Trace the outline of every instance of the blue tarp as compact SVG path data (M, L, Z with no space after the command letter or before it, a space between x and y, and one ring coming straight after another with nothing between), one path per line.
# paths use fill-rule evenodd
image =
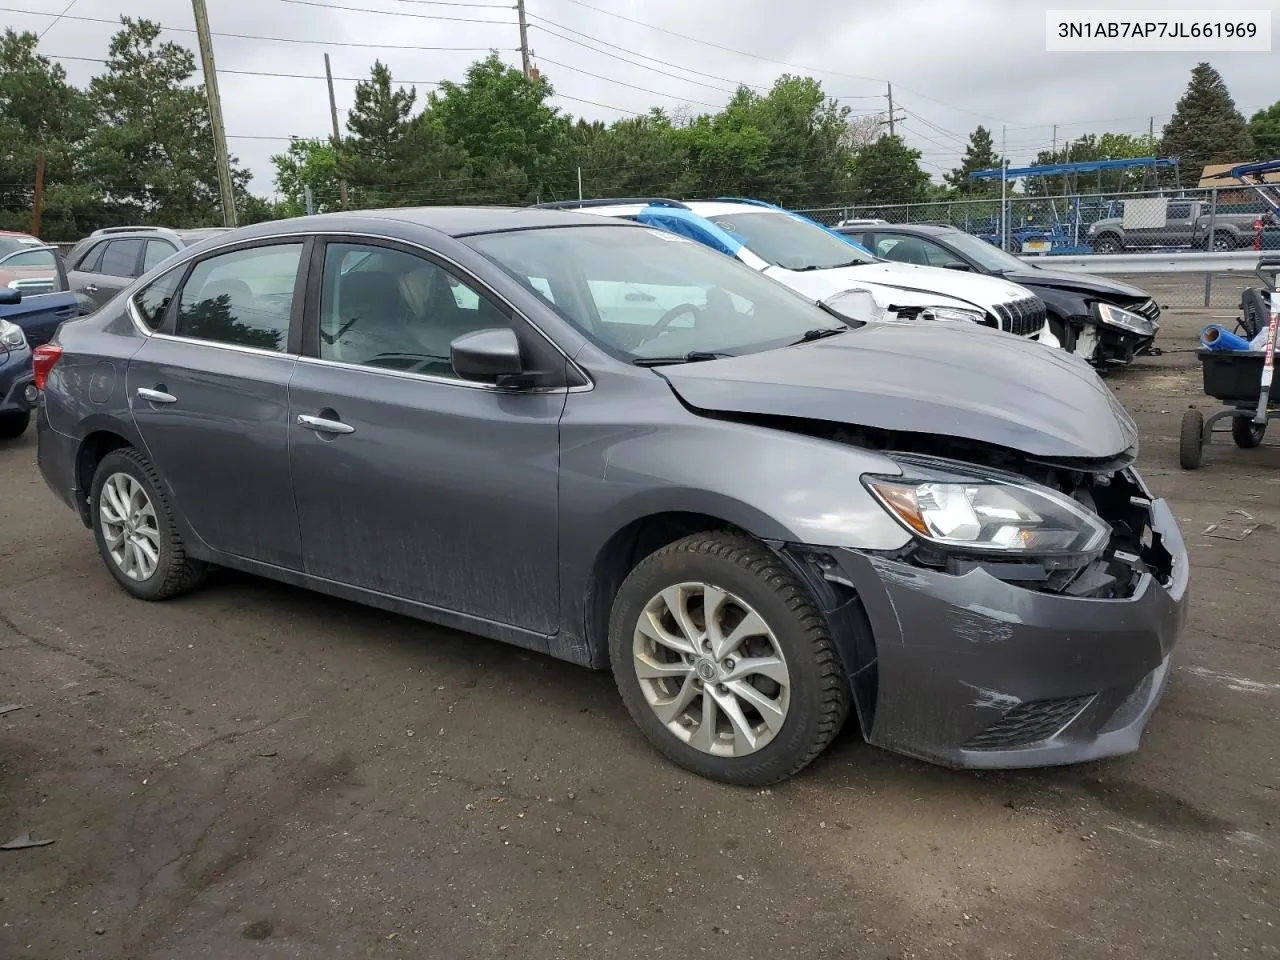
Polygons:
M734 257L744 245L742 241L705 218L698 215L689 210L662 206L652 206L646 208L636 215L636 222L657 227L687 237Z

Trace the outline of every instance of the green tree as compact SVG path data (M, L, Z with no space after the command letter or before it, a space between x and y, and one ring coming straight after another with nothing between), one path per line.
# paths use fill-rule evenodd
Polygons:
M314 212L322 213L340 209L340 197L336 167L336 156L332 143L319 139L292 138L286 151L270 157L275 170L275 189L283 196L277 208L280 216L300 216L306 213L305 193L308 186L312 191Z
M919 166L920 152L908 147L901 136L887 135L859 151L852 163L852 202L862 204L895 204L917 202L927 199L930 191L930 178Z
M701 116L678 132L688 150L690 183L695 192L706 194L730 193L766 199L791 207L840 201L850 188L850 110L827 98L820 84L811 78L783 75L764 96L744 86L739 88L721 113Z
M521 71L506 65L494 51L485 59L471 65L462 84L445 81L429 97L424 122L427 128L466 157L466 180L458 184L458 202L483 203L518 203L533 199L534 195L552 188L557 178L563 187L566 171L555 169L571 121L547 103L554 90L546 78L526 78Z
M1183 96L1178 102L1173 116L1163 130L1160 145L1160 154L1180 160L1179 177L1183 185L1197 183L1204 166L1209 164L1247 161L1254 157L1254 143L1244 118L1237 109L1220 74L1207 63L1201 62L1193 69L1189 83Z
M1255 144L1257 160L1280 160L1280 100L1269 107L1254 113L1249 122L1249 130Z
M19 33L7 28L0 39L0 228L28 231L31 227L34 197L34 183L38 154L44 154L44 193L41 235L52 240L71 239L77 235L76 213L95 193L81 182L82 167L80 160L91 120L87 101L79 90L67 83L64 69L36 53L38 38L34 33Z
M944 175L944 180L949 187L966 196L987 196L999 193L999 181L981 180L970 180L969 175L974 172L1000 167L1001 160L995 151L992 134L984 126L978 125L970 135L967 146L959 167Z
M1074 163L1149 157L1158 154L1158 145L1154 137L1144 134L1103 133L1082 135L1055 151L1041 151L1035 158L1034 165ZM1155 171L1148 167L1026 178L1024 192L1034 196L1133 191L1156 186Z
M176 226L216 225L222 222L213 137L204 86L189 84L196 67L191 51L173 42L158 42L161 26L149 20L121 17L123 28L111 38L105 72L91 80L88 94L96 115L86 154L89 175L103 200L103 219L121 223L143 223ZM250 174L239 168L233 156L233 185L240 204L245 201Z
M687 194L684 170L687 159L687 149L667 115L656 107L648 115L620 120L609 126L580 120L566 132L562 169L576 175L576 167L582 169L584 197L623 196L683 196ZM575 182L565 185L555 184L558 198L577 196Z

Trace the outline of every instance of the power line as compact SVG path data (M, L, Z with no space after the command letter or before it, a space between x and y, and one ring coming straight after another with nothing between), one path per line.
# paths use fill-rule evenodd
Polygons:
M277 0L277 2L352 12L376 14L387 16L406 17L436 21L443 21L510 26L515 26L515 21L486 20L444 15L382 10L321 2L317 0ZM465 4L465 6L482 6L488 9L498 9L488 5Z
M673 99L680 99L678 95L664 93L598 74L544 57L538 57L544 62L598 79L657 96ZM695 103L715 109L722 109L719 105L683 97L684 102Z
M737 55L780 65L810 73L819 73L879 84L887 82L884 78L869 77L818 68L776 59L762 55L725 46L706 39L691 36L607 10L579 0L563 0L565 2L677 38ZM899 85L899 89L917 97L972 115L1004 122L1001 118L975 112L966 108L944 102Z
M569 37L559 36L542 24L546 24L559 30L590 40L594 44L620 51L645 60L649 60L669 68L729 84L734 87L745 86L760 90L768 90L766 86L753 84L668 63L658 58L652 57L629 48L617 45L550 20L537 14L527 13L528 18L543 21L531 26L559 39L612 57L614 54L599 50L595 47Z
M46 26L44 30L40 32L37 39L43 39L48 32L62 19L68 14L79 0L70 0L60 14L59 14Z
M225 38L352 48L486 53L495 48L491 46L479 47L432 46L383 43L367 43L347 41L293 38L211 31L212 36ZM122 25L119 20L73 15L65 15L64 19L118 26ZM24 15L54 17L52 13L0 6L0 12L15 13ZM160 26L161 31L189 34L196 34L195 28ZM515 48L500 48L513 52Z
M723 93L734 93L737 89L732 87L728 88L707 83L675 74L610 51L595 48L573 38L561 35L548 29L540 24L529 24L533 28L541 31L548 36L556 38L608 57L613 60L624 62L682 82L704 87ZM639 53L635 56L644 56ZM530 17L536 16L530 13Z

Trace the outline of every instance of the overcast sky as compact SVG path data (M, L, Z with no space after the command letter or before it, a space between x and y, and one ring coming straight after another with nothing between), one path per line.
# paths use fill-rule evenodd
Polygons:
M1092 131L1144 132L1153 116L1156 132L1167 121L1196 61L1208 60L1222 73L1240 110L1247 115L1280 99L1280 53L1045 53L1045 10L1112 7L1108 0L550 0L527 0L533 58L560 95L554 102L569 114L607 121L657 105L705 112L724 104L736 82L767 87L781 72L809 73L857 113L886 110L885 82L893 82L895 105L907 114L899 129L922 154L926 169L936 177L956 164L968 134L978 122L992 128L999 148L1002 125L1007 127L1008 154L1016 166L1051 145L1056 123L1059 142ZM336 78L364 78L376 57L388 63L397 82L416 82L421 96L439 78L461 79L467 65L494 47L512 65L520 65L514 0L207 0L231 152L254 173L254 192L273 193L270 155L283 149L289 136L327 136L330 127L324 79L249 76L232 70L323 76L323 53L329 53ZM149 17L174 30L164 36L196 49L189 0L75 0L64 19L0 11L0 24L46 33L40 49L49 56L104 58L112 26L79 18ZM1268 8L1280 28L1280 0L1164 0L1157 4L1131 0L1123 5L1147 9ZM61 14L70 0L0 0L2 7ZM63 58L70 80L82 86L101 64ZM354 79L335 80L340 120L352 102ZM592 6L718 45L710 46L595 11Z

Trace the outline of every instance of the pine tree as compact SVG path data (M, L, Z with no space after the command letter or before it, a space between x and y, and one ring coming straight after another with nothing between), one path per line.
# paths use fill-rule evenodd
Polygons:
M1192 70L1191 79L1182 98L1177 103L1173 117L1164 128L1160 148L1162 156L1178 158L1180 179L1184 185L1197 183L1205 164L1244 162L1252 159L1255 151L1253 140L1243 116L1237 109L1220 74L1207 63L1201 62Z
M969 175L975 171L998 168L1001 161L995 151L992 133L980 124L970 135L966 150L959 167L944 175L944 179L951 188L966 194L983 194L992 192L992 182L998 186L999 181L974 181L969 179Z

